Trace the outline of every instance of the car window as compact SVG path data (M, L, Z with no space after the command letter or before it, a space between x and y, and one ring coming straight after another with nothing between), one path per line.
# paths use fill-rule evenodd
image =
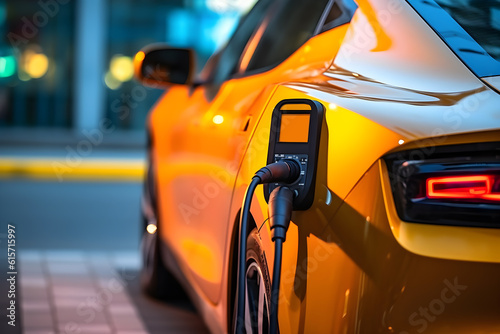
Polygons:
M325 13L322 25L319 26L319 32L327 31L328 30L339 26L346 23L350 22L354 13L357 8L357 4L352 0L338 0L334 1L330 1L329 8Z
M226 80L237 71L237 66L240 58L250 38L265 16L273 0L259 0L248 13L241 20L233 35L226 45L207 63L207 68L204 75L208 77L206 80L212 83L219 84Z
M465 1L435 0L439 5L448 12L474 40L483 47L486 52L492 57L498 61L500 60L500 0L476 1Z
M406 0L461 60L479 77L484 77L500 75L500 0Z
M283 0L278 2L276 7L272 9L273 13L269 20L265 29L248 64L243 63L239 72L246 72L275 66L287 58L313 35L325 9L329 1L325 0L303 1L305 0Z

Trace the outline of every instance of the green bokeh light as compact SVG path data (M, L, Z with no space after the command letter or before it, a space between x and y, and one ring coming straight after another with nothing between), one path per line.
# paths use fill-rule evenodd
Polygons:
M12 56L2 56L4 57L0 57L0 78L4 78L9 77L15 74L16 70L16 61L14 57Z

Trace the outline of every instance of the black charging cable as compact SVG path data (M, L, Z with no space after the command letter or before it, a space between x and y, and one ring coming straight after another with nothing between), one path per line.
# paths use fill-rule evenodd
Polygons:
M294 194L288 187L280 186L272 191L269 201L269 220L272 236L272 240L275 244L275 250L274 263L271 294L270 325L270 334L274 334L278 333L278 309L282 256L282 249L283 243L286 239L286 235L290 222L293 209L293 200Z
M246 251L247 241L246 239L251 203L257 185L267 183L282 183L289 184L294 182L300 177L300 166L295 160L283 160L267 165L259 170L255 175L246 190L243 202L243 207L239 227L239 246L238 263L237 296L237 306L235 324L235 334L241 334L245 333L245 288L246 282L245 278L246 262ZM281 268L281 254L279 267Z

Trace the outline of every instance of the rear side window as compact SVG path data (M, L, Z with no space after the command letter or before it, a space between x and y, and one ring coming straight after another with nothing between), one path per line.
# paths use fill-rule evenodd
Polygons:
M357 9L357 4L352 0L337 0L335 1L331 1L325 17L319 32L323 32L349 22L352 18L356 9Z
M289 0L287 1L280 1L274 9L264 32L256 48L248 65L244 71L249 71L272 67L283 61L293 53L313 35L329 0L323 0L308 1L300 0Z
M500 75L500 0L471 0L467 1L447 0L406 0L462 61L479 77L484 77Z
M435 0L451 17L479 44L480 44L489 55L500 62L500 0L476 1L461 2L461 1Z

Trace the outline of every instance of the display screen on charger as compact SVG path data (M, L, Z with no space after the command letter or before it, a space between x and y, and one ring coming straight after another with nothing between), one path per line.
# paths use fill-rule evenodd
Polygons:
M281 114L281 120L279 136L279 142L302 143L308 143L309 132L310 114Z

